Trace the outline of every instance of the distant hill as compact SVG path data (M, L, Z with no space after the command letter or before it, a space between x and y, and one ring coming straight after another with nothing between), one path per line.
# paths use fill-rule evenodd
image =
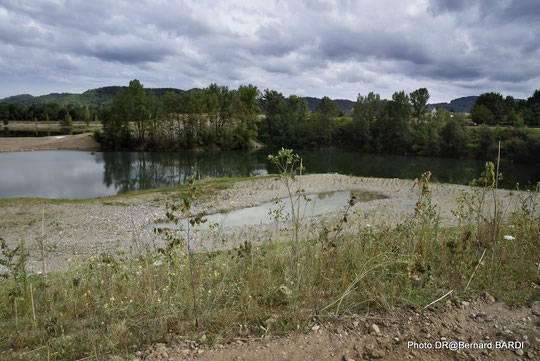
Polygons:
M343 112L345 112L349 111L353 109L355 105L355 102L350 100L344 99L334 99L335 102L339 105ZM314 112L319 105L321 101L321 99L320 98L310 97L305 97L305 98L307 102L309 112Z
M469 113L475 104L476 100L479 96L466 96L468 97L463 97L452 100L450 103L442 103L430 104L430 109L437 109L441 107L453 112L458 113Z
M111 105L114 98L119 90L125 88L121 86L110 86L87 90L83 94L70 93L55 93L39 96L34 96L27 94L16 95L0 99L0 102L16 104L27 106L38 104L47 104L52 102L56 102L64 106L68 105L81 106L98 107ZM458 113L469 113L473 107L478 96L468 96L455 99L448 103L440 103L430 104L430 109L436 109L442 107L450 111ZM335 99L336 102L345 113L349 112L354 109L355 101L344 99ZM163 96L167 91L171 91L179 93L186 91L181 89L171 88L145 88L146 92L153 90L158 98ZM321 98L311 97L305 97L310 112L314 112L321 102Z
M55 93L39 96L34 96L27 94L16 95L0 99L0 102L23 105L27 106L39 104L47 104L52 102L56 102L63 105L98 107L111 105L114 98L119 90L125 88L120 86L109 86L107 87L98 88L88 90L81 94L71 93ZM354 108L355 102L350 100L342 99L335 99L337 103L344 112L350 111ZM186 90L171 88L145 88L146 93L152 89L158 98L163 96L167 91L182 92ZM308 104L308 108L310 112L314 112L321 101L321 98L309 97L305 97Z
M88 90L81 94L71 93L55 93L39 96L34 96L27 94L12 96L0 99L0 102L23 105L28 106L38 104L46 104L54 102L64 105L98 107L111 105L114 98L118 91L127 87L117 86L110 86L106 87L98 88ZM171 88L152 88L157 97L161 97L168 91L183 92L183 90ZM148 88L144 90L148 93L151 88Z

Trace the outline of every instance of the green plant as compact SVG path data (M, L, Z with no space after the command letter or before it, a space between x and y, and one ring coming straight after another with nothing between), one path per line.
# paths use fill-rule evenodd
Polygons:
M198 307L196 287L196 279L194 271L194 263L192 246L193 236L192 232L194 228L199 226L207 221L205 211L197 214L192 214L192 207L197 200L199 195L199 191L195 183L196 172L187 180L187 190L183 196L180 204L166 203L167 210L166 215L167 218L176 228L157 228L156 231L166 235L168 242L168 248L158 250L162 253L169 257L171 260L181 258L186 255L190 274L193 305L193 310L198 325Z
M292 231L292 260L292 269L297 280L297 271L299 256L299 240L298 236L301 225L301 217L300 212L302 199L308 201L305 191L301 186L301 176L304 169L302 163L302 158L297 154L293 153L293 149L286 149L282 148L276 155L269 155L268 160L276 166L278 170L277 181L281 181L285 187L287 192L290 204L290 216ZM296 190L292 190L294 185L297 185Z

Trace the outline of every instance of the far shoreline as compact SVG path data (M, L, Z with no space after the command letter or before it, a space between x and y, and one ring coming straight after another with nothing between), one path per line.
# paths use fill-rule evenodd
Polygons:
M0 152L22 152L31 151L54 150L69 150L92 151L97 151L101 150L101 145L89 134L79 134L75 135L64 135L40 137L0 137Z

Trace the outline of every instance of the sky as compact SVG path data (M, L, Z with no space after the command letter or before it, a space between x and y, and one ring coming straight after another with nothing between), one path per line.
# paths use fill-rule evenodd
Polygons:
M254 84L261 90L270 89L291 95L339 98L355 100L358 95L373 91L388 99L400 89L409 92L425 86L431 94L430 102L444 102L459 97L492 91L527 99L540 85L540 0L534 0L281 0L195 1L151 0L0 0L0 98L23 93L37 95L59 92L79 93L102 86L126 85L136 77L145 87L202 88L214 83L235 88L243 84Z

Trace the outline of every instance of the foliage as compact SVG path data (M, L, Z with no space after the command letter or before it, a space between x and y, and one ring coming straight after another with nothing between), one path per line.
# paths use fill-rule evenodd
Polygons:
M193 340L199 343L225 343L238 338L267 336L295 330L309 330L314 319L401 307L421 308L452 289L454 297L463 298L485 291L514 305L532 304L540 295L537 288L525 286L538 282L540 218L537 193L532 192L520 198L508 224L503 223L496 243L484 242L489 223L465 224L455 227L437 228L437 212L431 202L428 172L417 181L415 189L418 199L412 215L396 226L366 227L364 216L355 210L347 213L347 223L341 215L315 222L308 233L300 233L299 242L303 251L299 255L297 273L302 282L294 284L287 266L295 259L290 247L273 239L257 244L248 240L234 249L191 253L195 279L190 275L188 261L177 248L170 257L149 246L133 260L121 254L96 255L73 265L66 271L50 273L46 282L42 275L29 276L25 286L22 278L11 277L0 283L0 348L4 359L33 360L73 360L86 358L107 359L114 354L128 357L156 342L172 343L178 340ZM184 197L174 214L180 220L179 209L193 211L197 183L193 182L184 192ZM12 289L28 290L32 286L35 320L31 308L23 306L29 297L12 296ZM337 240L331 248L319 240L325 230L315 226L322 222L336 233L328 238ZM494 256L494 262L479 262L485 250ZM494 184L490 166L483 185ZM193 311L193 294L196 300L197 312ZM12 261L17 262L17 250L13 254Z

